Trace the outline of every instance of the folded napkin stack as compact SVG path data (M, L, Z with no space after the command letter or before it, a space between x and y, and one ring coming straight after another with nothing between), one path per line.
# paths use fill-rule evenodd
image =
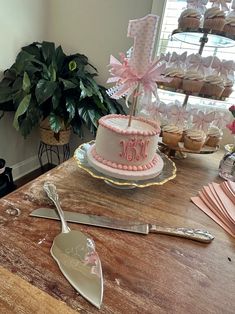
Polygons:
M225 230L231 235L235 238L235 182L229 181L225 181L220 184L212 182L208 186L204 186L202 190L200 191L198 196L191 198L192 202L210 217Z

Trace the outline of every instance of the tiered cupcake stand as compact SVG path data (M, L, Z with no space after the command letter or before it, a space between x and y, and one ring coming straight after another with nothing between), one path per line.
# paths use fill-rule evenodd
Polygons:
M172 32L171 38L188 44L200 46L198 52L201 56L205 46L219 49L220 48L227 48L235 46L235 36L226 33L222 31L220 32L211 30L209 31L202 28L194 29L187 28L185 29L177 29ZM165 144L160 142L161 151L169 155L174 156L177 151L180 157L185 157L187 152L188 153L208 154L216 152L219 147L213 148L208 146L204 146L200 152L196 152L185 149L182 143L177 147L170 147ZM169 91L171 92L184 94L185 96L182 106L186 107L190 96L205 98L213 100L224 101L227 99L223 97L210 97L203 94L197 93L192 93L186 92L180 88L176 90L162 85L157 86L163 90Z

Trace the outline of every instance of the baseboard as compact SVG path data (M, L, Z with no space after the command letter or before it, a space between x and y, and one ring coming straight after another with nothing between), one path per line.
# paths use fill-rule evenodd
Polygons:
M14 181L22 177L39 168L40 166L39 160L37 155L35 156L33 156L12 166L12 172Z

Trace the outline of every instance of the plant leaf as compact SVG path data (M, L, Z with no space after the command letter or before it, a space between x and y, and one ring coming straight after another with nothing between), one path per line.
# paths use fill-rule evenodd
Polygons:
M35 92L36 98L39 104L39 105L46 101L48 99L53 95L55 90L57 87L57 82L49 81L42 79L40 80L39 80L36 86Z
M53 113L51 113L49 117L49 121L52 132L53 130L56 133L58 133L60 130L62 126L61 120L59 116L58 116Z
M57 69L59 73L62 70L66 55L64 53L61 46L58 46L55 51L55 62L57 65Z
M51 64L53 59L55 59L55 44L51 42L43 41L42 44L42 53L47 65Z
M60 78L60 79L58 80L62 82L64 86L64 90L73 89L78 87L79 86L70 80L68 80Z
M59 107L61 99L62 94L61 93L61 89L58 87L55 91L52 97L52 100L53 110L55 110Z
M75 103L74 99L70 98L72 97L67 97L66 100L66 107L67 111L69 114L69 119L70 121L74 118L75 114L76 103Z
M20 103L16 111L14 118L13 125L16 129L17 130L19 130L19 123L18 118L26 112L28 108L30 102L31 96L31 94L29 94L25 96Z
M55 82L56 80L56 70L54 66L52 65L54 64L50 64L48 68L49 76L50 80Z
M93 109L88 109L88 114L90 118L91 121L97 130L98 124L98 120L99 120L101 116Z
M22 89L27 93L29 93L31 85L29 76L28 76L27 72L24 72L23 80Z
M22 50L30 54L36 58L36 59L40 60L41 58L40 48L36 45L39 43L35 42L27 46L23 47L22 46Z
M91 97L93 93L91 88L88 87L88 88L84 86L84 85L83 83L81 79L80 82L80 88L81 90L80 99L82 99L86 97Z
M12 96L13 96L12 92L12 88L10 87L0 87L0 103L2 103L12 100Z

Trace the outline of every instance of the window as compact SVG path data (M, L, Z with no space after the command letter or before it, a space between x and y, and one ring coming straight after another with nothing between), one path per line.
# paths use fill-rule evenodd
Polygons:
M167 0L166 3L159 43L157 49L157 54L169 52L173 52L182 53L187 50L188 54L197 53L199 49L199 45L195 44L188 44L171 38L172 31L178 28L178 19L181 13L186 7L186 0ZM233 93L225 102L219 101L210 100L202 98L194 97L189 97L188 105L192 107L198 106L202 106L208 108L215 107L219 109L227 109L230 105L235 103L235 91ZM205 46L203 51L202 56L210 56L208 55L216 56L221 59L231 60L235 60L235 46L228 48L213 48ZM167 103L175 101L177 98L182 104L185 96L183 95L159 90L159 96L161 100ZM210 7L212 3L208 3L208 7Z

